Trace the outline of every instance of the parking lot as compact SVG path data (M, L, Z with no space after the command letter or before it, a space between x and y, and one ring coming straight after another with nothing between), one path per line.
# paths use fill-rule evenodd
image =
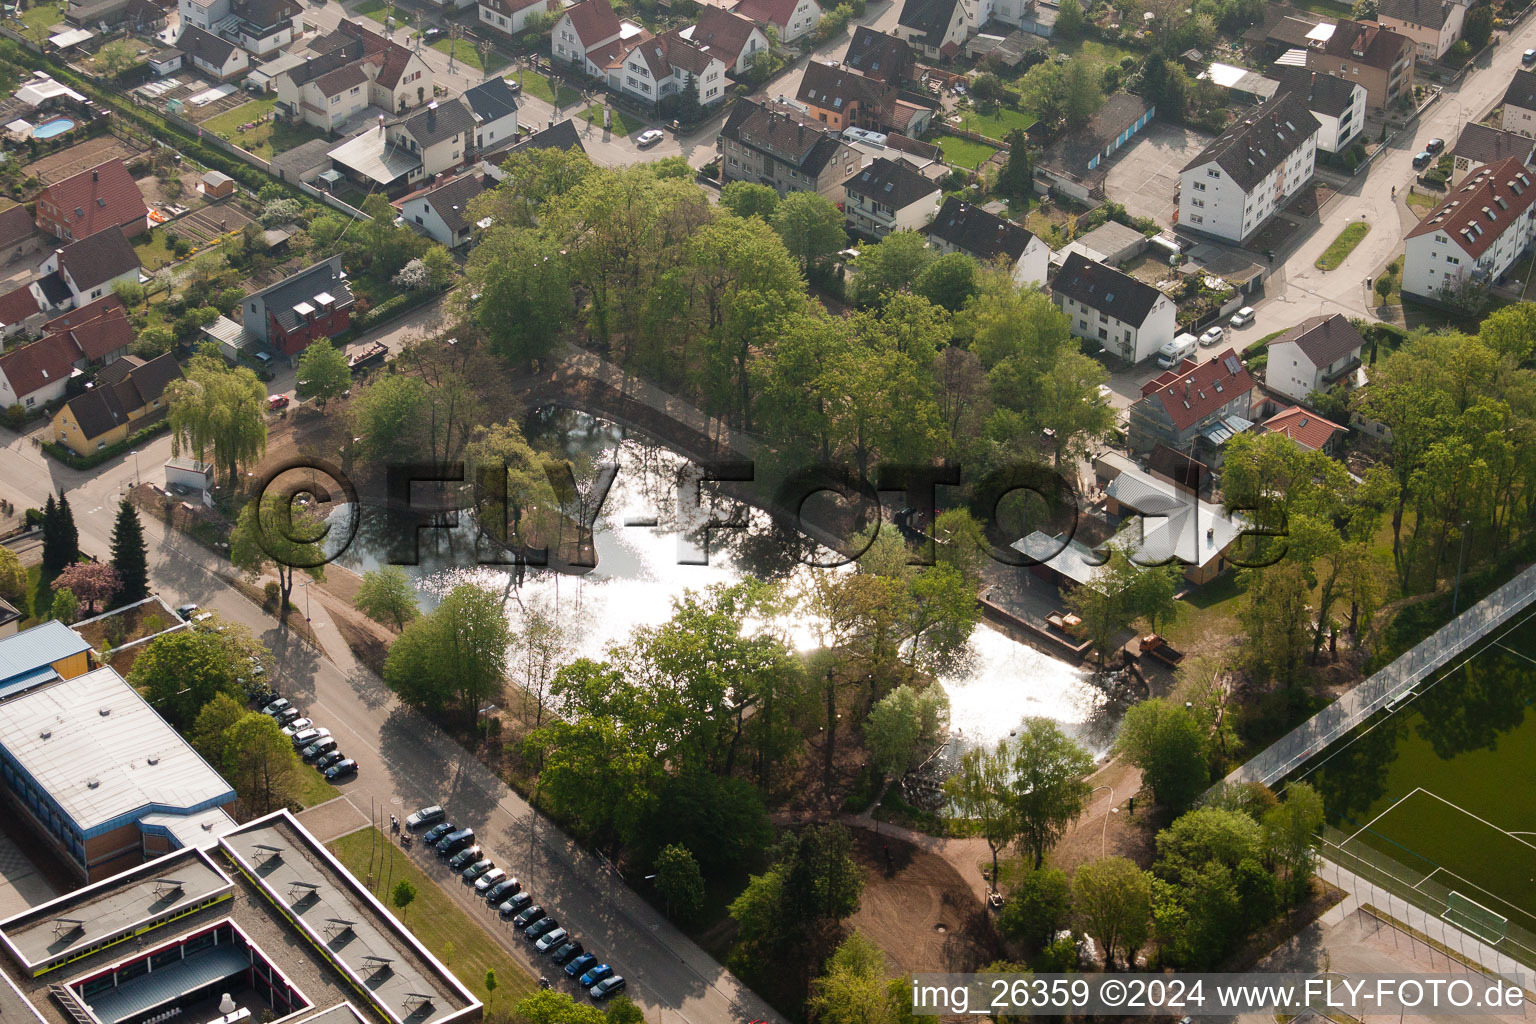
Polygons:
M1180 172L1210 141L1211 137L1187 128L1153 120L1137 138L1113 157L1106 181L1107 193L1122 202L1131 215L1149 217L1165 228L1173 226L1173 216L1177 206L1176 193Z

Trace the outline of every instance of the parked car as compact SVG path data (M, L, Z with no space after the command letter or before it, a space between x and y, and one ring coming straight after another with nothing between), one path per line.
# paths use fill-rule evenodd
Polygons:
M1438 154L1445 147L1445 141L1440 138L1431 138L1425 145L1425 150L1431 154Z
M322 726L305 730L295 734L291 739L296 750L303 750L311 745L331 737L330 731Z
M498 912L503 919L520 913L532 903L532 895L525 892L517 892L498 906Z
M486 891L492 886L506 879L506 874L503 869L495 867L493 861L488 858L480 858L461 871L461 879L466 883L475 882L483 877L491 879L491 883L481 892Z
M1257 313L1252 307L1244 306L1235 313L1229 321L1229 326L1236 328L1244 327L1253 322Z
M564 971L567 976L574 978L586 971L597 962L597 957L591 952L582 952L564 965Z
M338 749L324 755L315 762L315 767L323 772L346 759L346 755Z
M301 756L306 763L313 763L326 754L337 749L337 741L332 737L327 736L313 743L304 749Z
M488 904L496 906L521 891L521 883L516 878L507 878L483 891Z
M297 733L314 727L313 721L306 717L300 717L293 720L283 727L282 732L291 739Z
M422 34L423 39L427 41L434 40L442 34L441 28L432 27L424 30Z
M405 820L405 828L413 830L445 820L445 810L441 806L433 805L418 810L407 816Z
M268 396L268 407L269 411L277 411L286 408L291 402L289 396L278 394Z
M281 711L291 706L291 702L286 698L279 697L264 707L262 710L264 714L275 717Z
M1204 332L1200 337L1199 342L1202 347L1207 347L1212 346L1221 341L1224 335L1224 329L1219 325L1214 325Z
M551 955L551 961L557 965L561 965L583 953L583 946L579 941L569 940L554 949Z
M538 937L535 942L535 949L540 953L547 953L568 941L569 937L568 931L562 927L554 927Z
M1536 49L1527 49L1522 55L1521 61L1522 65L1528 67L1536 65Z
M176 614L185 621L190 621L194 613L196 613L199 607L196 603L188 603L177 607L175 610Z
M541 919L545 916L545 909L541 906L534 904L524 909L513 921L514 926L520 929Z
M328 781L335 781L347 777L355 776L359 770L356 762L349 758L345 758L328 769L324 773L324 778Z
M430 829L423 835L422 840L425 844L430 845L435 844L435 842L454 830L454 826L450 823L445 821Z
M434 846L439 857L445 859L467 846L474 843L475 835L473 829L465 828L447 834L440 838Z
M281 711L274 717L280 726L286 726L299 719L302 713L298 708L292 706Z
M530 942L535 941L550 931L559 928L558 920L550 916L546 916L525 927L523 933L526 940Z
M1422 151L1415 155L1412 161L1413 168L1417 170L1421 170L1428 166L1433 159L1433 155L1426 151Z
M608 964L601 964L590 969L580 977L579 982L584 988L589 988L599 982L613 975L615 970Z
M615 975L596 984L589 989L589 996L595 1001L604 1000L621 991L626 987L626 980L621 976Z
M658 129L650 129L641 133L637 138L637 145L641 148L648 148L657 144L665 138L664 133Z
M450 870L461 871L472 863L481 859L483 855L481 846L473 845L456 854L450 858L447 865Z

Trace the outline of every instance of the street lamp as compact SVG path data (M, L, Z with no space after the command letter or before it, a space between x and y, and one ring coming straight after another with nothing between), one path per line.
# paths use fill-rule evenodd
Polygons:
M1111 810L1104 815L1104 823L1101 829L1101 858L1105 855L1107 835L1107 824L1110 813L1117 813L1118 809L1114 804L1114 794L1113 787L1107 784L1102 784L1096 787L1090 792L1090 796L1098 791L1098 789L1105 789L1109 791L1111 802Z
M310 604L309 587L315 581L311 580L307 580L300 583L300 587L304 590L305 596L305 613L306 625L310 627L312 632L310 613Z
M132 450L131 453L134 458L135 472L134 482L136 487L141 482L140 478L138 458L139 450Z

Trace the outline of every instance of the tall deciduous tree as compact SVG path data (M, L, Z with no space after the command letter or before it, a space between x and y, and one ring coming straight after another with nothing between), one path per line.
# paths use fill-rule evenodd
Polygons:
M1022 826L1009 791L1009 775L1012 759L1006 741L1000 741L995 749L980 747L970 749L962 755L957 771L944 781L945 794L954 806L956 816L971 821L988 844L992 854L992 878L995 886L999 854L1019 837Z
M8 548L0 548L0 598L14 602L19 600L24 596L27 586L27 574L15 553Z
M111 539L111 564L117 575L120 586L118 598L126 604L148 596L147 549L139 516L131 502L125 498L120 502Z
M1019 843L1037 871L1042 867L1045 854L1083 810L1090 790L1084 778L1094 769L1093 756L1049 719L1029 718L1012 744L1011 795L1019 823Z
M876 767L887 777L901 778L927 753L948 721L948 697L940 687L932 684L919 693L910 686L902 683L873 706L865 723L865 739Z
M576 313L572 297L572 279L567 254L558 243L531 230L492 230L474 249L465 268L471 291L481 296L471 315L481 329L492 352L518 367L536 365L558 351L563 334L574 324Z
M236 666L228 647L220 636L208 630L184 630L159 636L143 647L130 670L128 678L160 713L180 729L190 729L201 710L220 693L239 695Z
M1134 967L1136 953L1146 942L1151 926L1151 877L1124 857L1110 857L1079 866L1073 878L1073 897L1074 909L1083 930L1095 938L1104 950L1105 969L1113 969L1116 949L1123 949L1128 967Z
M230 537L230 560L252 580L268 569L277 575L280 593L279 622L285 625L297 574L301 572L316 580L324 579L323 567L325 559L321 546L326 527L307 506L299 506L289 497L274 491L270 491L258 500L250 501L243 507Z
M226 732L248 713L248 708L230 694L221 692L215 695L197 714L191 733L191 739L195 749L211 765L222 766L225 760Z
M843 215L830 200L816 192L795 191L783 198L772 217L771 224L783 241L787 251L805 272L809 273L823 266L843 248L846 242Z
M108 604L119 590L121 585L116 573L110 565L93 562L75 562L65 568L54 580L52 585L55 590L68 589L78 598L86 602L90 613L95 613L98 604Z
M168 389L169 418L173 435L173 454L189 452L201 461L210 461L224 469L227 487L233 490L240 467L254 463L264 454L266 447L266 390L253 371L244 367L229 368L216 356L198 354L188 365L184 379L172 382Z
M912 1014L910 987L902 981L887 977L885 955L879 946L859 932L855 932L838 946L814 984L809 1006L816 1021L826 1024L914 1024L919 1019Z
M415 586L402 567L394 565L386 565L364 573L353 604L366 615L378 622L393 624L398 631L419 615Z
M669 912L675 912L684 920L691 919L703 906L705 895L704 880L698 864L691 852L684 846L673 844L663 848L657 858L655 866L657 891L667 902Z
M1159 802L1176 813L1190 806L1207 785L1209 778L1206 739L1192 713L1181 705L1158 697L1135 705L1126 712L1116 744L1117 749L1142 771L1143 780Z
M513 638L498 593L468 582L454 587L433 612L409 624L391 647L385 666L385 682L406 701L429 710L440 710L453 701L472 726L483 704L500 696L505 679L508 652Z
M317 406L323 411L327 403L342 396L351 386L351 371L345 354L328 340L321 339L305 348L297 365L298 395L302 398L313 398Z
M1322 799L1308 783L1296 783L1287 788L1284 802L1266 812L1262 820L1265 850L1268 857L1285 870L1287 881L1285 892L1287 902L1294 903L1302 900L1315 869L1317 851L1321 845L1320 831L1325 819Z
M299 790L302 767L289 738L283 734L276 720L259 712L249 712L225 731L224 768L250 816L259 816L287 806L294 801Z
M781 199L776 190L768 186L746 181L731 181L721 189L720 206L741 219L756 216L771 224Z

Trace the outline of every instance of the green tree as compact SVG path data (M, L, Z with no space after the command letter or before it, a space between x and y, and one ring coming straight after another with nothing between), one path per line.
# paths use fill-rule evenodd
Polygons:
M999 916L999 930L1009 939L1026 943L1032 950L1047 946L1056 933L1069 923L1071 912L1071 885L1064 871L1055 867L1034 869L1025 874L1014 888Z
M743 218L757 216L768 223L772 224L780 201L777 191L769 186L743 181L731 181L721 189L720 206L735 216Z
M434 712L445 707L450 701L457 703L469 726L474 725L480 708L488 701L499 697L503 689L512 637L499 594L487 588L466 582L453 588L434 611L408 624L390 649L385 665L384 682L406 702Z
M217 633L207 630L184 630L159 636L142 647L129 672L128 679L165 718L182 731L192 727L200 710L221 693L237 697L241 694L235 665L229 647Z
M1108 857L1077 867L1072 882L1074 912L1084 931L1095 938L1103 949L1106 970L1113 969L1116 949L1123 950L1127 967L1134 968L1137 951L1146 943L1151 927L1151 877L1124 857Z
M1081 38L1087 27L1087 20L1080 0L1062 0L1052 34L1069 41Z
M1111 546L1104 564L1090 581L1073 589L1067 596L1066 603L1082 620L1085 633L1096 649L1101 671L1108 655L1118 650L1120 636L1141 618L1156 620L1172 614L1177 566L1143 567L1133 562L1121 548Z
M418 892L414 885L407 879L400 879L391 892L391 901L395 907L401 911L402 923L406 918L409 905L416 899Z
M1020 81L1021 106L1035 112L1046 125L1053 125L1062 117L1064 110L1065 88L1063 66L1054 60L1046 60L1029 69Z
M602 1010L588 1003L578 1003L568 994L550 989L532 992L518 1001L513 1008L514 1019L521 1024L609 1024Z
M1033 174L1027 151L1027 138L1021 129L1014 129L1007 134L1004 139L1008 146L1008 154L1002 170L998 176L996 187L1001 194L1017 202L1027 202L1033 194Z
M1316 791L1308 783L1296 783L1287 788L1285 801L1266 812L1262 819L1266 857L1284 869L1287 877L1285 896L1287 904L1295 904L1304 898L1315 868L1317 852L1321 844L1320 830L1325 818L1323 803Z
M1018 823L1018 841L1024 852L1031 857L1036 871L1041 869L1046 851L1058 840L1082 811L1091 789L1084 780L1094 767L1094 759L1091 753L1067 735L1051 719L1028 718L1012 743L1011 797Z
M703 906L705 895L704 880L698 864L691 852L685 847L673 844L663 848L657 858L655 866L657 891L666 902L669 915L674 908L683 920L692 919Z
M131 502L125 498L120 502L111 539L111 564L117 575L119 584L118 599L124 603L131 603L148 596L147 548L138 514ZM0 578L4 568L0 567Z
M299 506L288 496L270 490L258 500L249 502L242 508L230 538L229 560L252 582L268 569L277 575L280 598L278 616L280 624L285 626L297 575L302 572L315 580L324 580L323 566L326 559L320 545L329 529L312 510L311 506Z
M67 625L73 623L78 617L79 602L75 594L67 587L63 587L54 592L49 613L50 617Z
M1115 748L1141 770L1144 783L1153 793L1155 800L1177 814L1192 804L1208 783L1207 739L1191 712L1181 705L1162 698L1155 698L1135 705L1126 712Z
M876 243L862 245L856 264L854 282L857 299L861 305L872 306L882 302L891 294L911 289L924 270L939 257L927 246L925 236L915 231L895 231Z
M996 885L999 853L1018 839L1023 826L1009 791L1012 758L1006 741L999 741L996 748L975 747L964 752L956 770L944 783L944 790L953 807L956 817L970 821L987 843L992 853L992 880Z
M1262 682L1273 682L1288 688L1299 686L1303 679L1303 668L1308 648L1307 627L1312 615L1308 570L1294 560L1286 559L1276 564L1259 569L1245 569L1238 572L1239 581L1246 591L1246 598L1240 608L1238 617L1246 635L1244 658L1254 678Z
M879 946L859 932L855 932L841 943L829 959L820 977L815 981L809 1007L815 1020L827 1024L911 1024L918 1019L912 1013L910 991L906 985L886 978L885 954Z
M45 575L56 575L69 565L77 561L80 557L78 534L66 496L60 491L57 502L51 493L44 507L42 530L43 553L42 558Z
M910 686L902 683L873 706L865 723L864 734L874 763L884 776L900 779L927 753L948 721L948 697L940 687L932 684L919 693Z
M211 461L225 470L226 486L233 491L240 467L253 463L264 454L266 446L266 390L253 371L244 367L229 368L215 356L199 354L187 366L184 379L173 381L168 388L169 418L173 435L173 454L189 453L200 461Z
M1476 53L1489 43L1494 27L1494 11L1491 5L1485 4L1471 7L1467 11L1462 26L1462 41L1467 42L1470 53Z
M488 1005L493 1003L494 999L494 993L498 985L496 974L494 969L487 969L484 978L484 986L487 991L488 999Z
M607 1008L604 1012L607 1024L645 1024L644 1014L636 1004L626 995L622 993L611 998Z
M414 374L375 374L352 400L351 411L360 441L357 454L365 461L383 462L404 452L415 452L416 436L426 415L429 403L428 386Z
M913 291L934 305L953 313L958 312L969 300L976 290L977 265L974 259L963 253L953 252L939 256L920 273L913 284Z
M807 274L821 268L847 244L843 215L830 200L816 192L796 191L781 199L770 223L782 240L789 254Z
M382 623L392 623L398 631L419 615L415 588L410 578L400 566L385 565L364 573L354 600L354 606L370 618Z
M249 710L238 700L225 691L217 694L198 712L191 734L193 746L208 764L222 768L225 763L228 730L245 716Z
M472 313L492 352L516 366L537 365L558 351L562 337L575 322L576 314L572 299L572 276L568 258L559 243L532 230L490 229L470 255L466 268L470 291L481 296Z
M1101 74L1098 67L1080 57L1068 62L1064 68L1062 86L1064 91L1063 102L1063 114L1069 127L1078 128L1084 127L1103 105L1104 97L1101 85Z
M0 598L13 602L21 600L25 595L28 584L27 572L22 566L19 559L14 552L7 548L0 547Z
M294 803L301 786L300 773L304 769L289 738L283 734L276 720L258 711L247 713L227 729L224 736L224 770L239 795L248 814L253 817L266 814Z
M50 584L55 590L68 589L79 599L85 601L89 614L96 614L98 604L106 606L121 588L115 572L110 565L89 561L70 563Z
M343 352L327 340L322 339L305 348L300 357L297 368L298 394L300 398L312 398L322 412L329 401L342 396L352 386L351 373L347 358Z

